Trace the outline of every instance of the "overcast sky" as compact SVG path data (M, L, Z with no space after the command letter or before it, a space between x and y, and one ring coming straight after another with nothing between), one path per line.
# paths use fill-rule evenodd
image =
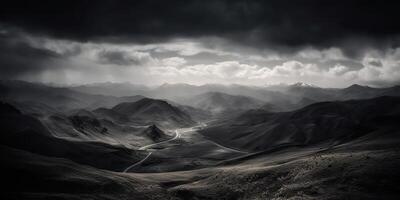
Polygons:
M400 84L400 27L398 10L400 3L391 3L384 1L299 0L295 1L284 0L268 1L247 0L205 1L201 0L135 1L91 1L87 0L33 1L24 1L14 0L2 5L0 9L0 79L15 79L63 84L77 84L108 81L147 84L177 83L204 84L208 83L265 85L269 84L303 82L326 87L344 87L354 83L379 87Z

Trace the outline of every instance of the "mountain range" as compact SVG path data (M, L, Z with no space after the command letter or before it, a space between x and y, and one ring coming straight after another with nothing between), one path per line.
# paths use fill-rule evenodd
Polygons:
M212 139L236 148L255 152L280 147L284 145L307 145L326 142L324 143L336 144L345 142L377 130L384 129L396 129L397 125L396 121L400 120L400 97L394 97L385 96L372 99L364 100L355 100L331 102L324 102L316 103L294 111L288 112L280 112L276 113L263 110L251 110L237 117L215 125L201 131L201 133Z
M260 87L233 85L214 85L194 86L186 84L166 84L159 87L132 87L127 83L122 84L106 83L82 86L60 87L17 81L0 81L0 125L2 132L0 146L1 161L0 170L7 191L1 194L6 199L112 199L235 199L340 199L364 197L368 199L398 199L397 185L400 166L398 148L399 141L400 101L399 87L377 88L355 85L345 88L322 88L307 84L299 84Z

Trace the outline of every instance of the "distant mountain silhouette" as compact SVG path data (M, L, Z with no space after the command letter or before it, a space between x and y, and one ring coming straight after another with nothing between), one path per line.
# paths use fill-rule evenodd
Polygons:
M72 90L68 88L57 87L53 87L42 84L32 83L21 81L0 81L0 100L8 102L17 102L22 103L29 102L33 102L37 104L43 104L57 109L63 111L82 108L89 108L93 109L101 107L109 108L119 103L136 101L144 97L139 95L137 96L130 96L120 97L100 95L88 94Z
M85 91L94 94L115 94L109 90L119 91L117 95L122 95L121 91L125 91L129 95L143 95L151 98L162 99L167 99L184 105L188 105L195 107L191 100L195 100L204 94L211 93L222 93L235 96L244 96L264 102L277 108L282 111L292 110L297 109L301 106L309 105L306 103L301 103L305 98L311 102L316 102L338 100L344 100L372 98L382 96L400 96L400 86L384 88L376 88L365 86L355 84L346 88L323 88L307 83L299 82L292 84L286 84L263 86L249 86L233 84L232 85L210 84L200 85L200 86L181 83L175 84L164 84L160 86L152 88L126 83L100 83L71 88L72 90L81 92ZM76 88L86 88L84 90Z
M147 92L150 88L143 85L132 84L127 82L116 83L110 82L102 82L98 83L95 83L76 86L70 87L70 89L76 91L89 94L99 95L112 96L121 97L135 95L143 95L147 96Z
M231 95L219 92L207 92L193 97L186 100L186 104L194 107L199 108L210 111L215 114L220 114L220 113L236 111L241 111L258 108L264 104L264 102L250 97L238 95Z

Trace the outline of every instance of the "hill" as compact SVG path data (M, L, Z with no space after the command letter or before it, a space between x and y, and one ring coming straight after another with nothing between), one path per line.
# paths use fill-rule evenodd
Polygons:
M30 116L21 113L19 110L8 104L0 103L0 127L2 127L2 138L0 145L2 145L50 157L60 157L68 159L78 163L88 165L99 168L120 171L133 162L139 160L142 156L141 154L125 147L117 146L99 142L70 141L55 137L52 134L40 121Z
M397 121L400 120L400 97L380 97L375 99L326 102L316 103L298 110L290 112L274 113L263 110L254 110L247 112L232 120L223 122L201 131L201 133L215 140L227 145L242 149L253 151L258 151L275 148L284 145L306 145L319 143L323 142L335 144L344 142L378 129L385 129L389 127L397 127Z
M196 122L192 120L190 116L176 107L163 100L159 100L153 99L145 98L136 102L132 102L122 103L115 106L111 109L110 113L116 113L119 115L127 117L130 121L138 123L147 124L151 124L155 123L163 127L181 127L194 125Z

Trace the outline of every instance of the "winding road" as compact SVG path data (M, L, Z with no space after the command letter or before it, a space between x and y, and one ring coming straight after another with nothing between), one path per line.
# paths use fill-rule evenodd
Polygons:
M215 145L224 149L225 149L235 152L239 153L248 154L249 152L244 151L235 149L225 146L222 145L214 141L210 140L209 141L211 142Z
M170 142L179 138L180 136L179 130L181 129L176 129L175 132L175 136L171 139L164 141L144 146L139 148L139 150L145 150L153 146L159 145L165 143ZM139 165L145 161L151 156L152 152L149 152L146 157L130 166L126 168L123 172L124 173L128 172L130 169L134 168L134 167Z
M147 145L140 147L139 150L146 150L154 146L155 146L173 141L180 138L181 136L181 132L186 132L195 131L196 128L202 128L206 127L206 124L203 123L200 125L189 128L185 128L177 129L175 131L175 136L172 138L171 139L160 142ZM123 173L125 173L132 169L133 168L141 164L147 160L152 154L152 152L149 152L143 159L131 165L123 170ZM211 140L208 141L212 142L215 145L221 148L229 150L234 152L247 154L248 152L241 151L239 150L224 146L215 142Z
M153 146L154 146L165 143L178 139L180 136L179 129L176 129L175 132L175 137L171 139L157 143L155 143L141 147L140 146L139 150L145 150Z
M141 160L126 168L123 172L124 173L128 172L129 170L136 166L141 164L142 163L149 157L151 157L149 156L153 153L151 152L149 152L147 156Z

